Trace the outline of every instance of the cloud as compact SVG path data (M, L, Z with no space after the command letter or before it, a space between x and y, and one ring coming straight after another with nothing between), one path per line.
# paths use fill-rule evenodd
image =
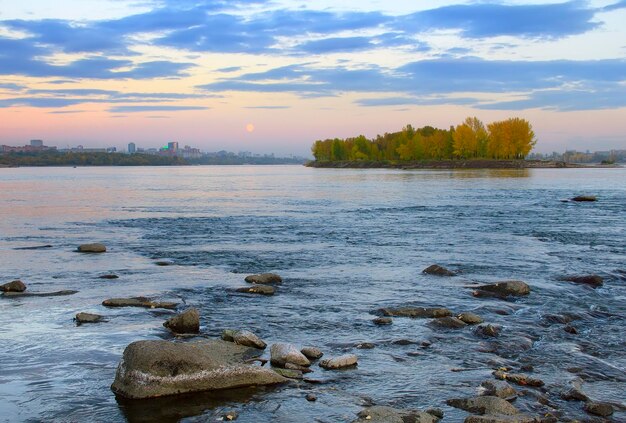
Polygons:
M207 110L211 108L207 107L199 106L165 105L138 105L136 106L115 106L110 108L109 111L113 113L127 113L144 112L167 111L178 111L201 110Z
M395 106L406 105L416 105L420 106L429 105L474 105L479 101L475 98L467 97L458 98L438 97L433 98L423 97L387 97L385 98L378 98L360 99L356 101L356 104L366 107Z
M217 69L215 70L218 72L229 73L238 71L242 69L242 67L238 66L231 66L233 67L228 67Z
M602 10L607 12L617 10L626 8L626 0L622 0L618 2L604 7Z
M309 54L324 54L340 52L365 50L374 47L369 37L339 37L337 38L329 38L318 40L309 41L296 46L296 49Z
M266 109L270 110L287 109L292 108L289 106L249 106L244 108L249 109Z

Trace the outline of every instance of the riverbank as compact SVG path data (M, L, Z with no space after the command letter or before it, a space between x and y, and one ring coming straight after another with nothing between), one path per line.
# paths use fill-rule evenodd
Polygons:
M519 169L542 168L604 168L621 167L618 165L599 165L568 163L560 161L520 160L500 160L477 159L473 160L430 160L403 162L381 161L311 161L305 164L308 167L321 168L353 168L368 169L381 168L404 169Z

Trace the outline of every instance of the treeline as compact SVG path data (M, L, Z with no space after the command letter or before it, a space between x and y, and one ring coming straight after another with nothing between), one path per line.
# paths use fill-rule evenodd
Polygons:
M65 153L53 152L27 153L12 153L0 155L0 165L17 166L158 166L183 165L188 164L183 158L140 154L131 154L133 155L110 153L96 153L90 152L81 153L73 152Z
M369 139L362 135L354 138L317 140L312 147L312 152L316 161L402 161L468 159L523 159L529 154L536 142L530 122L520 118L512 118L491 123L486 126L476 117L468 117L464 122L447 130L427 126L420 128L414 128L410 125L405 126L400 132L388 133Z

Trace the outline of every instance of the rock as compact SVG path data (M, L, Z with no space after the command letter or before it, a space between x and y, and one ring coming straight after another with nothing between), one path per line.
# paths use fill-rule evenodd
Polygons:
M522 414L518 414L516 415L478 415L468 416L464 421L464 423L538 423L539 421L532 417Z
M375 344L370 342L363 342L355 345L355 348L360 349L371 349L375 348Z
M578 334L578 331L575 327L571 325L566 325L564 328L565 331L569 333L574 335Z
M287 362L284 366L285 369L296 370L300 371L302 373L310 373L314 371L307 367L291 363Z
M191 308L169 319L162 325L175 333L183 334L188 333L199 333L199 311L195 308Z
M441 276L454 276L457 274L456 273L436 264L433 264L423 270L423 273L432 275Z
M589 401L589 397L582 391L579 385L578 386L574 386L564 391L560 395L561 399L568 401Z
M110 273L112 274L104 274L97 277L100 279L107 279L111 280L114 279L118 279L119 277L118 275L114 274Z
M24 292L27 288L25 284L20 280L16 280L0 285L0 291L5 292Z
M519 281L502 281L491 284L484 285L477 287L477 291L474 291L473 296L493 296L505 298L509 296L522 296L530 294L530 287L525 282Z
M483 323L484 320L479 316L473 313L469 312L465 312L458 315L457 318L467 324L470 325Z
M544 382L539 379L536 379L523 374L507 373L503 371L497 370L493 374L496 378L502 380L506 380L519 385L525 386L540 387L544 385Z
M222 332L222 339L226 341L233 342L239 345L241 345L259 349L265 349L267 345L265 342L256 335L250 331L246 330L235 330L227 329Z
M585 411L591 414L603 417L607 417L613 414L614 410L612 405L608 403L589 401L585 403L584 408Z
M381 317L373 319L373 323L377 325L389 325L393 323L393 321L391 317Z
M320 361L319 366L327 370L332 370L344 368L353 366L357 365L358 359L356 355L352 354L346 354L341 356L327 359Z
M251 287L247 287L239 288L236 290L237 292L248 293L258 294L270 296L270 295L274 295L275 291L275 288L271 286L258 284Z
M233 410L228 410L230 411L223 412L221 417L222 417L224 421L232 421L237 420L238 416L239 416L237 412Z
M260 274L250 275L245 278L246 282L254 284L261 284L265 285L278 284L282 283L282 279L279 275L272 273L264 273Z
M174 264L175 263L171 260L160 260L155 262L155 264L158 266L170 266Z
M103 253L107 251L106 247L104 244L98 243L91 243L89 244L84 244L80 245L77 249L78 252L87 253Z
M467 326L467 324L457 318L448 316L449 317L444 317L431 320L428 324L431 327L437 328L452 329L458 329L463 328Z
M509 401L517 397L517 391L509 384L505 381L499 380L485 380L481 385L484 389L484 395L491 396L495 396Z
M501 325L484 324L480 324L475 328L474 332L477 336L486 337L495 337L499 336L501 329Z
M178 304L173 302L155 302L145 297L134 297L130 298L115 298L104 300L101 304L108 307L133 307L154 308L175 309Z
M424 413L430 414L435 417L439 419L442 419L444 416L444 411L439 408L429 408L423 411L426 412Z
M414 410L400 410L385 406L372 406L358 413L358 419L353 422L356 423L364 423L362 422L377 423L436 423L439 419L435 416L427 413Z
M304 347L301 349L301 353L309 359L311 360L315 360L320 358L323 356L323 352L318 348L314 347Z
M397 308L382 308L376 311L384 316L406 317L417 318L438 318L450 316L453 314L448 309L444 308L435 308L413 307L401 307Z
M283 377L290 379L303 379L303 374L301 371L293 369L277 368L273 368L272 370Z
M46 292L18 292L8 291L1 294L5 297L13 297L17 298L22 297L44 297L63 296L72 295L77 293L79 291L73 290L60 290L62 291Z
M594 275L569 276L561 278L561 280L575 283L588 285L594 288L599 287L603 285L603 279L601 276L593 274Z
M510 415L514 415L519 414L519 410L512 405L507 401L501 398L494 396L479 396L479 397L460 399L451 399L446 401L447 405L457 408L459 408L472 413L493 415L491 414Z
M571 201L580 202L593 202L597 201L597 197L596 196L586 195L580 195L582 196L578 196L571 198Z
M77 313L74 319L75 320L77 325L80 325L86 323L97 323L103 321L103 317L99 315L95 314L80 312L81 313Z
M311 402L315 402L317 400L317 396L311 393L310 393L305 396L305 397L307 401Z
M275 343L270 347L271 364L278 367L284 367L286 363L291 363L303 366L310 366L310 362L308 358L303 355L294 345L286 343Z
M409 339L399 339L392 341L393 346L394 345L400 345L402 346L413 345L417 344L417 342Z
M116 394L132 399L152 398L185 393L284 383L285 379L271 370L262 367L244 364L246 360L259 354L256 350L220 340L199 341L191 343L185 343L154 340L150 341L136 341L126 347L111 388Z

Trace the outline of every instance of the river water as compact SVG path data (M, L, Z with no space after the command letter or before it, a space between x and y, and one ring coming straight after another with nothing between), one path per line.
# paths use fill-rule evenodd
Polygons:
M473 396L495 368L506 366L545 381L544 389L525 388L515 406L532 415L555 413L563 420L588 418L580 402L563 402L558 394L576 378L583 379L583 390L593 399L611 402L618 407L613 421L626 421L626 371L626 169L564 169L431 171L314 169L297 166L238 167L38 168L0 169L0 283L21 278L32 292L78 290L74 296L0 298L0 419L7 421L216 421L224 410L238 410L240 422L332 422L353 420L365 404L373 403L401 408L442 407L446 421L461 421L468 413L444 405L447 398ZM136 402L117 400L109 388L125 345L140 339L173 339L161 325L172 312L130 308L109 310L99 304L106 298L142 295L181 302L200 309L202 334L217 338L224 328L249 328L270 344L278 341L318 346L329 356L350 352L359 355L359 367L337 372L316 370L310 376L321 383ZM472 311L503 328L499 338L479 339L470 327L456 330L432 329L428 319L395 318L391 326L375 326L372 322L377 308L402 305L445 306L456 312ZM530 296L514 301L472 297L470 286L505 279L525 280L532 288ZM285 281L273 298L234 293L248 274L272 271L281 274ZM599 289L558 280L564 275L600 274L606 283ZM107 316L108 323L76 326L72 319L79 310ZM98 241L107 244L107 254L83 255L73 252L78 244ZM460 272L455 278L440 278L420 273L433 262ZM553 315L572 314L578 334L569 334ZM598 195L595 203L561 202L580 193ZM121 276L115 280L97 279L108 271ZM171 259L173 266L155 266L156 259ZM357 348L363 341L375 344L373 349ZM305 394L314 393L319 400L307 403ZM52 246L31 251L22 247Z

